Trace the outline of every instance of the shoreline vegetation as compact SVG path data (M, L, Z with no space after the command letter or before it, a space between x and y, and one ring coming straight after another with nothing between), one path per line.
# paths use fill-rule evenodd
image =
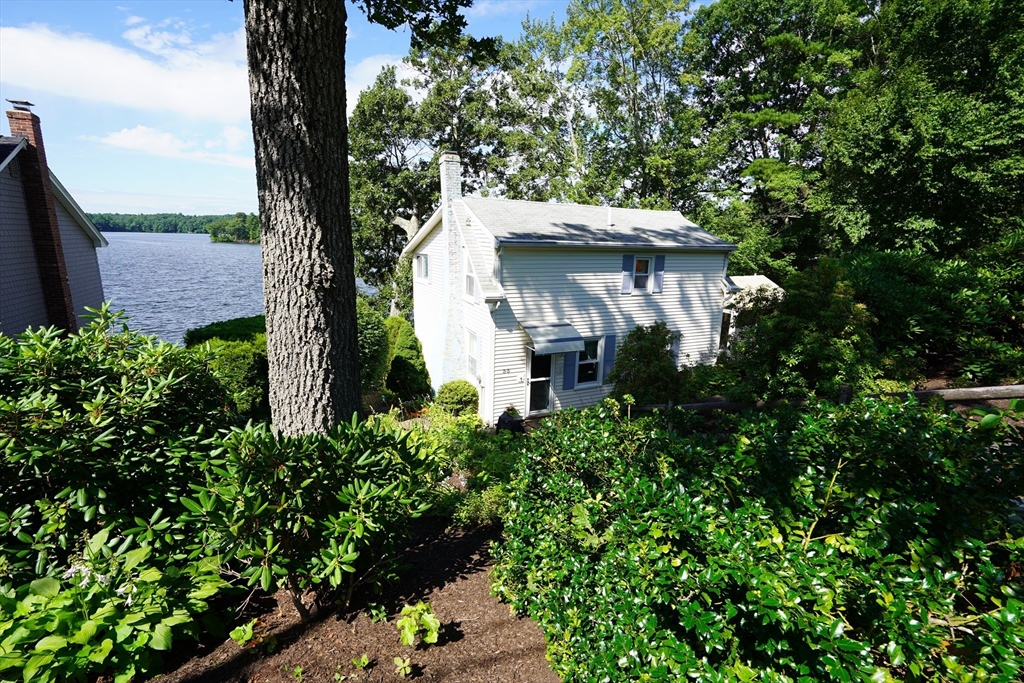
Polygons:
M214 215L187 215L179 213L133 214L111 213L91 213L87 215L101 232L124 232L193 234L208 233L212 242L260 243L259 232L259 219L257 215L238 212L234 214Z

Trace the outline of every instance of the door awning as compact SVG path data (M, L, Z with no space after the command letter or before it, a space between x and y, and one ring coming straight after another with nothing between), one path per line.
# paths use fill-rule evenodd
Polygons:
M564 353L584 350L584 339L570 322L551 322L549 323L522 323L523 328L531 339L530 347L538 355Z

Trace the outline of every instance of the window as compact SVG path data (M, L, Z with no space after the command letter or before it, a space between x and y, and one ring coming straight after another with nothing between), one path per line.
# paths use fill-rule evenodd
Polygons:
M475 332L469 330L468 335L468 342L467 357L468 371L471 377L475 379L479 376L478 368L479 350L479 341Z
M584 341L585 349L579 352L577 367L577 385L592 383L597 383L599 375L599 340L598 339Z
M645 292L648 288L648 283L650 278L651 268L651 258L635 258L634 279L633 287L635 291L640 290Z
M463 265L464 275L464 296L468 299L475 299L475 279L469 259L467 254L464 259Z
M653 294L662 294L664 287L665 277L666 255L638 256L631 254L624 254L622 258L622 277L621 294L628 295L638 292Z
M415 257L415 276L421 280L427 280L429 277L429 260L427 254L421 254Z

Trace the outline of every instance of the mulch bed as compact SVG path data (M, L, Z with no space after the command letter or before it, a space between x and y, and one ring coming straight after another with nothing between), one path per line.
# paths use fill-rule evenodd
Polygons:
M438 521L421 524L402 558L407 565L396 588L374 600L388 608L388 622L374 623L359 609L330 613L303 626L284 591L257 609L262 627L276 638L276 647L270 655L255 648L242 649L232 641L202 645L193 658L154 680L160 683L195 683L213 681L294 683L300 679L297 667L301 668L301 681L353 681L380 683L412 680L463 683L510 681L529 683L559 683L545 660L545 642L539 627L528 619L515 617L506 606L490 595L489 545L498 535L492 531L447 531ZM442 624L439 642L432 646L403 647L395 623L402 605L427 599ZM397 675L393 659L398 656L411 659L413 674L408 678ZM357 669L350 660L365 654L372 664L364 670Z

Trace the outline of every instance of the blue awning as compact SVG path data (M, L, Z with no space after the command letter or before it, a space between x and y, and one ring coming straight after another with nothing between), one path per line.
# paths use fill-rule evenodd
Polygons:
M570 322L561 322L539 323L522 323L523 328L531 339L530 347L539 355L574 352L584 350L584 339Z

